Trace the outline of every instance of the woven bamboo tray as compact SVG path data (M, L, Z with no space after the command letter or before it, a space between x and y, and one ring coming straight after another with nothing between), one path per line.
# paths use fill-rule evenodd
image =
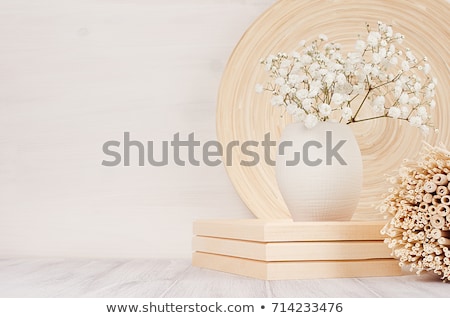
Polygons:
M243 36L231 56L223 76L218 96L217 117L218 140L224 145L233 140L243 141L250 140L261 141L266 133L270 132L273 140L277 140L286 124L290 122L289 118L270 106L268 94L257 95L254 91L255 84L264 81L266 75L259 62L260 58L279 51L291 51L301 39L311 40L321 33L344 45L344 50L354 43L356 34L365 32L364 26L366 21L375 27L378 20L393 25L395 31L406 35L405 42L417 56L427 56L432 66L432 72L439 82L436 99L437 107L433 115L435 124L441 130L439 135L431 135L427 141L432 144L440 142L450 144L450 128L447 122L450 117L450 109L447 105L450 95L448 88L450 55L448 48L450 37L449 18L450 4L444 0L425 1L421 0L338 0L334 1L312 0L279 0L255 21ZM385 181L387 175L397 169L403 159L416 157L422 145L420 133L409 125L387 120L379 120L351 126L358 140L364 159L364 187L354 220L375 220L380 218L374 207L388 187ZM278 190L273 167L261 161L259 165L252 167L239 166L239 161L248 159L234 147L233 165L225 167L237 192L255 216L265 219L282 219L291 216ZM264 158L263 149L257 148L260 157ZM276 151L272 146L272 159Z

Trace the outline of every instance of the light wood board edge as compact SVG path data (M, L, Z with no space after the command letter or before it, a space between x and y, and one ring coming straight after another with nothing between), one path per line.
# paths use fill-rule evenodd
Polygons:
M273 242L267 243L210 237L194 236L192 244L194 252L195 251L265 261L289 261L312 260L326 260L375 259L392 258L391 251L383 241L340 241L318 242Z
M348 240L381 240L385 238L380 232L386 221L359 221L337 222L296 222L285 220L275 221L255 220L250 219L246 220L198 220L193 223L193 234L196 235L245 240L265 242L296 241L325 241Z
M398 260L392 259L360 260L334 261L308 261L286 262L267 262L240 258L199 252L194 252L192 259L193 266L239 275L265 280L315 279L330 278L375 277L397 276L405 274L398 265Z

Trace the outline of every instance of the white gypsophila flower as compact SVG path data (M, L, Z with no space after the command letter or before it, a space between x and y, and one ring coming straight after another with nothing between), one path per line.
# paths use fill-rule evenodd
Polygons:
M389 108L388 116L392 117L392 118L396 119L400 118L400 117L402 113L400 109L400 108L394 106Z
M328 70L324 68L320 68L318 72L321 77L325 76L328 72Z
M379 105L372 105L372 109L374 113L374 114L379 115L384 114L384 110L385 110L383 106Z
M296 92L296 97L301 100L302 100L306 98L307 98L308 94L308 90L306 89L301 89Z
M347 83L347 80L345 75L341 73L336 76L336 81L339 85L343 85Z
M302 68L302 64L298 62L294 63L294 64L291 70L291 74L294 74L300 72L301 68ZM297 75L301 76L300 74Z
M308 80L308 76L304 74L302 75L300 75L300 80L299 78L300 82L307 82Z
M362 94L364 92L365 88L363 83L359 83L355 85L353 85L353 91L357 94Z
M291 87L288 85L282 85L280 88L280 92L282 95L286 95L290 93L291 91Z
M313 98L317 96L318 94L319 96L320 91L320 87L316 87L318 86L314 87L311 87L308 94L308 97Z
M350 120L350 119L353 114L353 112L351 108L349 107L344 107L342 110L342 111L341 115L342 119L346 120Z
M323 103L319 105L319 111L322 116L327 117L331 114L332 109L330 105L325 103Z
M368 33L367 42L370 46L375 47L377 46L379 41L381 38L381 34L378 32L372 31Z
M382 95L378 95L380 96L375 97L372 102L372 105L375 106L380 106L384 107L385 103L385 97Z
M387 41L383 39L382 41L381 39L380 45L383 47L387 46L388 42Z
M311 82L310 85L310 89L312 88L316 88L321 89L322 87L322 82L319 80L315 80Z
M387 25L381 21L377 21L378 27L378 28L381 32L385 32L386 30Z
M319 34L319 39L322 41L328 41L328 37L324 34Z
M306 113L303 109L299 108L297 108L297 109L293 115L293 118L294 122L300 122L304 121L306 117Z
M297 74L290 74L288 78L288 82L291 84L296 84L300 82L300 76Z
M317 124L319 120L318 120L317 116L312 114L308 114L304 120L305 127L310 129L315 127Z
M309 91L308 96L309 97L316 97L319 93L322 87L322 82L318 80L315 80L311 82Z
M392 42L389 46L387 55L390 56L391 56L396 52L396 48L394 44Z
M388 76L386 73L382 72L380 72L379 76L378 74L378 79L383 82L385 82L387 80Z
M319 68L320 70L320 65L316 62L315 62L311 64L309 68L309 72L311 73L316 72Z
M363 84L361 85L365 85L365 84L367 80L366 74L363 70L359 69L358 68L355 72L355 75L357 79L357 82Z
M347 55L347 59L345 61L345 68L343 68L347 71L351 71L356 69L358 65L362 60L362 57L360 53L350 53Z
M283 77L279 77L275 79L275 84L280 86L285 84L285 79Z
M404 106L400 108L401 112L401 118L406 119L409 115L411 111L408 107Z
M276 95L272 97L271 101L271 105L274 106L279 106L284 104L284 100L282 96L278 95Z
M432 99L434 96L435 95L434 90L431 90L427 88L426 90L425 88L425 99L428 100Z
M393 56L389 61L389 63L393 65L397 65L398 63L398 58L395 56Z
M280 64L280 68L288 68L292 65L292 61L288 59L283 60Z
M345 98L344 98L343 94L338 93L334 93L332 97L332 102L336 104L336 105L340 105L344 103L345 102Z
M276 56L274 55L269 55L266 60L266 63L270 64L268 63L272 64L275 59L276 61Z
M377 64L381 63L382 59L382 56L378 53L373 53L372 56L372 63Z
M416 92L421 90L422 86L420 82L416 82L413 87Z
M422 119L426 119L428 116L427 110L425 106L421 106L417 108L416 113L418 117L419 115Z
M295 114L298 108L297 104L293 103L289 103L286 107L286 111L290 114L292 115Z
M411 126L416 127L420 127L422 125L422 121L421 117L417 116L412 116L409 118L409 122Z
M436 103L435 100L431 100L430 104L429 105L431 109L434 109L436 107Z
M301 40L298 45L300 46L298 47L304 47L306 43L306 40Z
M255 89L256 93L262 93L264 91L264 87L263 85L258 83L258 84L255 85Z
M361 40L357 40L355 46L355 48L357 51L362 53L366 48L366 44L365 41Z
M405 92L403 92L399 98L399 103L402 105L407 105L409 101L409 95Z
M311 110L313 103L313 99L307 98L305 98L302 102L302 106L305 111L308 112Z
M312 63L312 59L311 56L305 54L303 55L302 55L300 59L300 63L303 65L308 65Z
M423 70L425 74L429 74L429 73L431 69L430 63L429 65L428 63L423 66Z
M372 67L371 73L373 77L378 77L380 72L380 70L379 66L376 65Z
M349 95L352 93L353 87L350 83L346 82L342 85L336 84L335 87L335 92L344 95L343 97L345 101L347 101L351 99L351 97Z
M408 60L412 61L413 63L414 61L415 63L416 59L412 52L408 49L407 49L405 54Z
M420 103L419 97L418 99L416 96L413 96L409 99L408 104L411 105L413 107L418 106Z
M421 124L420 129L423 135L427 136L428 135L429 135L430 130L428 126L426 125L422 125Z
M404 87L408 86L406 84L409 82L410 78L408 76L404 75L400 76L400 80L399 78L400 83L402 83L403 87Z
M342 65L338 63L334 63L330 69L330 70L335 72L339 72L343 70L343 65Z
M330 88L333 83L335 79L336 75L334 72L327 72L327 73L324 78L324 82L325 82L327 87Z
M279 75L284 78L286 78L289 72L288 68L280 68L279 71Z
M393 35L393 28L391 26L387 26L386 31L386 33L385 33L388 38L391 38Z
M402 87L400 86L402 85L396 85L394 89L394 96L395 98L399 98L401 95L403 91Z
M381 95L382 96L377 96L372 102L372 108L375 114L380 114L384 113L385 107L384 109L385 103L385 97Z
M370 64L365 64L363 68L363 70L365 74L365 75L369 75L372 71L372 65Z
M409 63L407 61L403 61L401 65L403 71L407 72L408 70L409 72L410 67Z

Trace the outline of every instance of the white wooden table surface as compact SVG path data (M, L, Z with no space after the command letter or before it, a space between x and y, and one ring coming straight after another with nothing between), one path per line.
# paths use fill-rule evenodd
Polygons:
M30 258L26 259L2 258L0 262L0 297L120 297L153 298L166 297L170 298L187 297L228 297L232 298L239 297L284 297L288 298L307 297L450 297L450 284L445 284L436 276L430 273L426 273L420 276L413 274L397 277L276 281L264 281L193 267L188 259L176 260L171 259L111 260Z

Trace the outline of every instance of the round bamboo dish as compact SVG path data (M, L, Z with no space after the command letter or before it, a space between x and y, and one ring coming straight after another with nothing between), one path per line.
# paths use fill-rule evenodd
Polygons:
M446 102L450 100L449 79L449 68L450 54L448 48L450 37L448 19L450 15L450 5L447 1L401 0L378 1L370 0L295 0L279 0L257 19L248 29L235 48L225 69L219 90L217 110L217 129L218 139L224 146L235 139L241 143L248 140L261 141L268 132L273 140L278 140L284 127L291 121L290 117L270 105L270 94L255 94L255 84L266 82L267 76L259 61L270 54L282 51L289 52L296 48L300 39L311 40L323 32L329 39L343 44L343 51L352 49L357 34L365 35L365 22L375 28L378 20L392 25L395 32L403 33L406 37L404 43L418 56L427 56L432 69L432 74L438 81L435 98L437 107L432 115L436 127L440 130L439 134L432 134L425 140L431 144L450 144L450 109ZM418 129L395 120L381 119L351 125L360 146L364 163L364 183L359 205L353 219L358 220L372 220L382 218L375 208L381 201L381 196L387 189L386 175L395 172L405 158L416 159L421 148L423 139ZM240 165L240 160L250 160L238 147L233 147L232 164L226 166L227 172L238 194L256 217L264 219L279 219L291 217L278 189L273 167L264 161L264 151L262 147L253 148L259 155L261 160L258 165L251 167ZM271 157L275 159L276 147L271 147Z

